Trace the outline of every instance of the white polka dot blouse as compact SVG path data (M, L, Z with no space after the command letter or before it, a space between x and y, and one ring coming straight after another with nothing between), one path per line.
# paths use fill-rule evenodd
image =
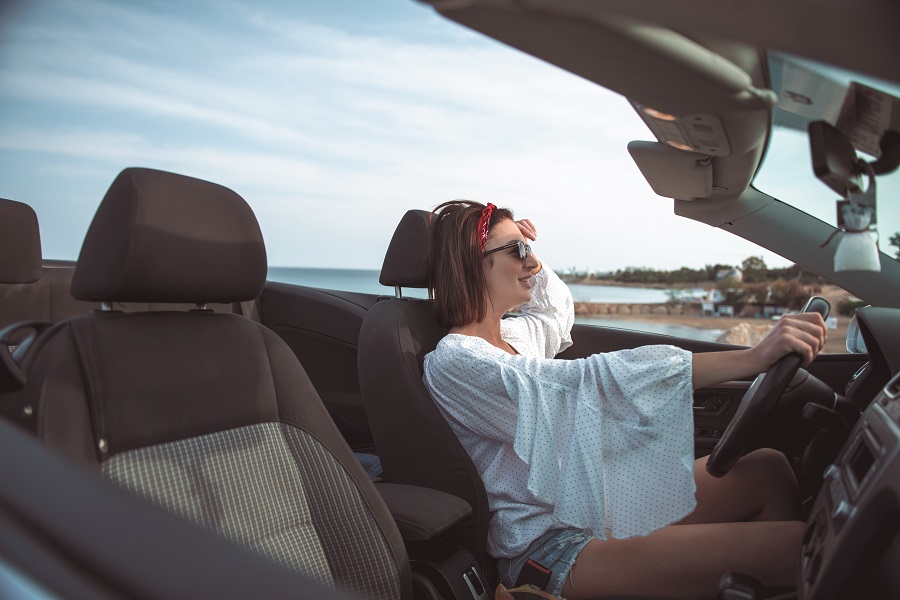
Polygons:
M510 355L478 337L449 333L425 359L425 385L483 477L492 513L487 551L495 557L515 558L535 539L552 528L578 527L604 540L606 531L616 538L644 535L680 519L694 510L692 387L691 353L673 346L652 346L595 355L583 359L565 360L553 358L571 344L570 331L574 320L573 301L567 286L545 265L534 278L532 298L519 317L502 320L501 335L520 354Z

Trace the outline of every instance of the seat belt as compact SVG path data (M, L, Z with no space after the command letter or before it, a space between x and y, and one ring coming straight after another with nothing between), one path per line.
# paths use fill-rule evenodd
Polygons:
M5 392L17 390L23 388L26 382L26 375L20 366L23 357L28 348L41 333L53 324L49 322L39 321L15 322L0 330L0 392ZM31 328L33 332L20 343L14 343L14 333Z
M257 300L249 300L251 301L237 302L233 303L233 313L238 314L254 321L259 322L259 314L257 308Z

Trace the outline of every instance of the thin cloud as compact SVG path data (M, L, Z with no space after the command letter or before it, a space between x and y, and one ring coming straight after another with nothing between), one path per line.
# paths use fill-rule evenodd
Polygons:
M32 173L55 172L60 181L27 182L25 175L1 178L10 195L32 195L51 249L73 258L84 232L54 219L60 197L90 214L119 168L136 165L167 169L219 182L235 189L250 202L264 226L271 264L377 268L395 223L408 207L429 208L446 199L464 196L508 205L541 223L540 253L552 265L602 269L648 264L661 269L723 261L722 256L760 254L760 249L722 232L715 246L691 246L694 238L716 239L717 231L673 216L670 200L654 196L624 148L630 139L648 139L650 134L624 100L585 81L443 21L410 2L409 19L418 35L405 36L395 27L361 30L273 14L254 5L224 4L136 6L91 0L54 3L41 19L22 21L0 48L0 114L22 114L25 118L0 117L0 148L5 156L32 157ZM204 19L190 18L187 11L203 12ZM83 173L70 180L65 173Z

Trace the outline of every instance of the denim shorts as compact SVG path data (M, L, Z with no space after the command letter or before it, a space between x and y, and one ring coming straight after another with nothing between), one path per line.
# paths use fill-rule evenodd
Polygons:
M570 528L550 530L531 543L524 553L514 559L498 559L498 570L501 582L508 588L514 587L521 571L527 560L531 559L553 571L545 591L555 596L560 596L567 577L580 552L595 537L579 529Z

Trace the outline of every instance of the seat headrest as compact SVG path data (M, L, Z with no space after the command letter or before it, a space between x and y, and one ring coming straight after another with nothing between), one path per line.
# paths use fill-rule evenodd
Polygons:
M42 253L38 219L33 209L25 203L0 198L0 283L7 284L32 283L40 279L42 274Z
M196 304L241 302L254 299L261 293L267 274L266 250L258 223L248 204L235 192L220 185L181 175L144 168L128 168L121 172L112 184L100 205L87 233L76 267L71 287L72 295L82 301L192 303Z
M424 210L408 210L396 228L385 256L379 280L382 285L393 287L420 288L429 288L430 271L428 258L432 227L432 213Z

